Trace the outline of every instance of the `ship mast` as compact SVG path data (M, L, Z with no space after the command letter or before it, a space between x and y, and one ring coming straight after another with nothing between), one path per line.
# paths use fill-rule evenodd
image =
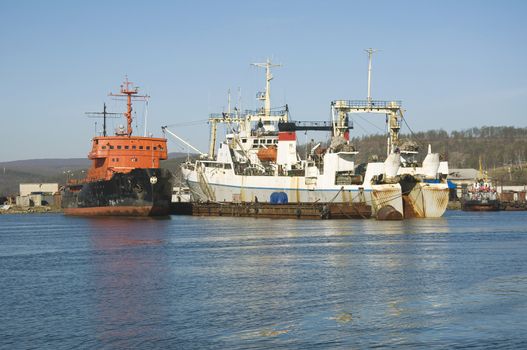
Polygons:
M364 50L368 55L368 94L366 100L336 100L331 102L332 114L335 136L342 136L348 140L350 136L346 134L347 130L347 119L350 114L372 113L377 114L385 114L387 118L388 137L387 150L387 155L397 152L399 147L399 134L401 127L401 121L403 118L403 111L401 101L391 101L373 100L371 96L371 82L372 60L372 54L380 50L370 48Z
M273 64L268 57L266 63L252 63L253 66L264 68L266 69L266 89L264 93L259 93L257 98L264 101L264 116L269 118L271 109L270 94L270 82L273 78L271 71L271 67L281 67L281 64Z
M121 113L113 113L107 112L106 105L104 102L103 107L103 112L87 112L85 113L88 117L93 118L100 118L102 115L103 121L103 136L105 137L107 136L106 127L106 119L109 118L117 118L117 116L121 116L123 114Z
M372 59L373 53L377 52L378 50L371 48L363 50L368 54L368 87L367 97L368 105L372 106L371 105L372 100L371 95L371 79L372 63Z
M127 110L124 114L127 120L127 129L126 134L129 138L131 136L133 131L132 124L132 98L146 101L150 96L146 95L138 95L138 87L133 85L133 82L128 81L128 77L125 75L125 81L121 84L120 89L120 93L116 94L110 92L109 96L122 97L126 97L127 105Z

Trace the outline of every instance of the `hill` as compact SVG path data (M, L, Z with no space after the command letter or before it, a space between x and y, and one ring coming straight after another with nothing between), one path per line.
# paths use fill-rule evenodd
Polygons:
M20 183L47 182L57 182L64 185L67 179L80 179L84 177L86 172L90 165L90 160L86 158L78 158L60 159L55 158L51 159L35 159L0 162L0 195L14 195L18 194ZM179 174L179 164L187 159L187 153L174 152L176 153L169 153L169 159L161 162L161 166L170 170L175 174Z
M440 153L442 159L448 160L450 168L473 168L478 169L481 158L482 168L493 178L504 185L522 185L527 184L527 128L520 128L501 126L484 126L460 131L453 131L449 133L443 130L433 130L401 135L401 139L411 139L418 143L423 157L429 143L433 151ZM367 162L374 154L379 155L382 160L386 153L386 135L371 135L358 138L353 138L352 143L359 149L358 162Z

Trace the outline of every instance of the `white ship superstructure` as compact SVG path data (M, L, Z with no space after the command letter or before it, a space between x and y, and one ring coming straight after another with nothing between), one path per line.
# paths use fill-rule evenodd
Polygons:
M368 163L365 173L359 174L355 172L355 157L357 152L349 141L349 119L346 114L335 113L331 121L321 122L290 122L288 107L271 111L270 94L271 69L274 65L269 60L265 63L257 65L266 69L266 91L257 95L264 103L264 107L256 111L225 113L211 116L209 120L211 125L211 142L208 154L195 162L182 164L182 172L192 193L194 200L225 202L273 202L272 197L277 192L290 203L315 202L366 203L372 205L374 213L379 209L389 205L402 215L403 211L400 185L396 180L399 164L399 155L392 155L384 162ZM296 132L305 130L325 130L332 133L331 144L325 148L320 144L315 145L306 159L301 159L298 154ZM217 124L224 124L228 131L225 140L220 143L217 152L215 145Z
M430 145L428 147L428 153L421 164L417 161L418 149L417 144L408 145L408 142L404 143L398 138L403 118L403 109L400 101L385 101L373 100L371 96L371 78L372 54L378 50L370 49L365 50L368 54L368 89L367 100L338 100L332 102L332 108L337 113L349 116L356 114L371 113L385 115L388 134L387 143L387 159L394 158L393 162L399 164L395 175L401 186L404 211L404 217L441 217L446 210L449 198L449 190L446 178L448 171L448 162L440 160L439 153L432 153Z
M446 210L448 204L449 192L446 176L448 172L448 162L440 160L439 153L432 153L429 145L428 152L421 164L417 160L418 150L416 143L401 142L399 135L403 113L401 101L382 101L369 98L366 100L337 100L332 102L333 113L349 115L369 113L386 115L388 132L387 145L387 159L386 164L393 163L392 169L396 169L395 174L391 174L401 186L403 204L405 217L441 217ZM385 168L386 172L390 174L389 168Z
M415 160L417 152L401 149L399 133L403 112L400 101L388 101L372 100L370 92L371 54L369 51L368 100L336 100L331 103L331 120L315 122L290 121L288 106L271 110L270 83L272 79L271 68L279 66L269 62L254 64L265 69L266 83L265 91L257 94L257 98L263 102L263 107L255 111L237 111L210 115L209 121L211 128L209 154L202 153L199 160L182 164L182 172L194 201L233 202L310 203L314 202L363 203L371 205L374 215L384 206L408 217L438 217L444 214L448 200L448 187L443 174L448 174L448 163L439 161L439 155L430 152L419 167ZM358 152L349 141L350 117L358 113L370 113L385 114L388 128L387 156L385 162L371 162L360 169L354 165ZM331 141L325 146L321 144L311 145L307 156L301 158L297 151L297 132L309 130L327 131L331 133ZM216 150L217 125L226 126L227 134ZM166 131L178 138L170 131Z

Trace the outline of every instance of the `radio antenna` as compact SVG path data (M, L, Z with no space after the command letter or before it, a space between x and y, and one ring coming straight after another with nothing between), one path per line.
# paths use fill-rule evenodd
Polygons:
M372 59L373 53L378 52L379 50L371 48L363 50L368 54L368 93L367 97L368 105L371 106L372 99L371 96L371 77L372 63Z
M103 111L101 112L85 112L86 115L91 118L103 118L103 136L107 136L106 127L106 119L109 118L118 118L118 116L122 116L124 114L120 113L111 113L107 112L106 105L104 102L103 107Z

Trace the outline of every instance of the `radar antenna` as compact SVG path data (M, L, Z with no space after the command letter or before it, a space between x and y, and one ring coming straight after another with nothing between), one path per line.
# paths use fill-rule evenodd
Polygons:
M260 100L264 100L264 110L265 116L270 116L271 107L270 98L270 82L273 78L271 71L271 67L281 67L283 64L273 64L269 58L265 63L252 63L251 65L262 68L266 68L266 89L264 93L259 93L258 97Z
M106 127L106 119L109 118L118 118L118 116L122 116L124 114L120 113L111 113L107 112L106 107L106 103L104 103L103 106L103 111L101 112L85 112L86 115L91 118L101 118L102 115L103 121L103 136L107 136Z
M127 130L126 135L131 136L132 134L132 99L146 101L151 96L147 95L138 95L139 88L133 85L133 82L128 81L128 77L125 75L125 81L121 84L120 89L120 93L115 94L110 92L109 96L122 97L126 97L127 105L127 110L124 114L127 119Z

